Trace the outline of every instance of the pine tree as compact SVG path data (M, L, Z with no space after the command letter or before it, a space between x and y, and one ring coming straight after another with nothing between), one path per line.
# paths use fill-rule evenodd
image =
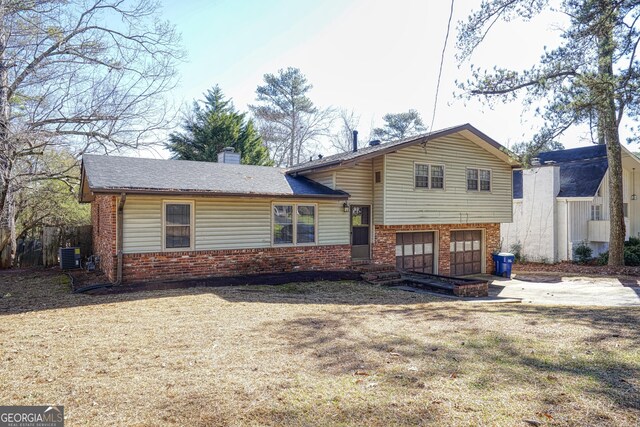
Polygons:
M623 248L625 233L623 209L622 162L619 126L624 117L637 121L640 116L638 89L640 82L640 64L636 58L637 48L640 41L640 5L638 1L590 0L563 0L557 10L571 18L569 25L563 29L561 42L556 48L545 51L537 65L522 71L499 68L489 71L473 69L473 78L460 86L467 94L492 99L513 100L521 93L526 104L540 103L538 113L546 122L533 138L528 148L533 151L550 143L572 126L584 124L590 127L596 143L606 144L609 169L610 218L609 265L624 265ZM462 59L468 58L497 21L513 22L518 19L526 21L557 3L549 0L486 0L478 8L460 28L458 42Z
M236 110L231 100L226 98L218 85L204 93L204 101L194 101L192 109L184 118L181 132L175 132L170 135L166 147L173 155L173 159L217 162L218 153L225 147L233 147L236 151L241 153L241 163L246 164L270 166L274 163L270 160L268 151L253 124L252 120L246 118L246 113L241 113Z

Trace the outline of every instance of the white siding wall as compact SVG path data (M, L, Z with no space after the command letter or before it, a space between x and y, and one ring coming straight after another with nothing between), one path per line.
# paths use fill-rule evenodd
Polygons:
M529 261L546 262L556 262L558 258L557 235L557 213L556 196L560 188L559 168L552 166L525 170L523 172L523 198L514 205L513 223L502 223L501 228L503 243L503 249L509 251L517 244L521 246L521 252Z
M386 155L385 166L385 179L384 222L389 225L430 223L439 224L512 222L512 198L511 167L473 142L461 136L453 135L428 142L425 148L414 146ZM445 190L414 189L414 162L445 164ZM492 192L466 191L466 167L492 169Z
M342 210L342 201L333 200L321 201L278 199L238 198L185 198L167 198L167 200L193 200L195 208L195 250L214 250L271 247L271 227L272 203L308 203L317 205L318 237L318 245L349 244L349 214ZM123 238L125 253L161 252L162 248L162 197L128 196L125 204Z

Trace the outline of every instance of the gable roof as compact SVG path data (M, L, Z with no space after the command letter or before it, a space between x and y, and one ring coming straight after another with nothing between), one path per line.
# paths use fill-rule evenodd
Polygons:
M594 197L608 168L606 145L595 145L586 147L540 153L539 157L542 167L554 165L560 167L560 190L557 197ZM522 171L513 171L513 199L522 199Z
M468 123L406 138L401 140L388 142L373 146L368 145L358 149L356 152L351 151L328 156L318 159L302 163L289 168L287 172L295 174L320 169L330 168L339 166L360 160L372 158L416 144L424 143L437 138L459 133L475 142L513 166L518 166L518 162L509 150Z
M82 180L92 192L121 193L141 193L227 195L346 199L349 195L345 192L332 189L303 177L288 176L283 169L263 166L241 165L207 162L93 155L84 155L82 161ZM82 195L82 201L86 201Z

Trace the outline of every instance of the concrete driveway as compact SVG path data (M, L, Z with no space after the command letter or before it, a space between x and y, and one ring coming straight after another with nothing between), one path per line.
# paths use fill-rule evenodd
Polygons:
M570 277L553 274L523 273L514 275L510 280L493 276L484 276L491 277L489 292L491 296L503 298L514 298L521 299L523 303L565 305L606 306L640 306L640 278L617 278L605 277L599 278L570 276Z

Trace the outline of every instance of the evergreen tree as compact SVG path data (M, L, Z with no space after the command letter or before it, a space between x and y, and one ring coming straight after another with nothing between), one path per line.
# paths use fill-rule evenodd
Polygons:
M173 155L173 159L217 162L218 153L226 147L233 147L236 151L241 153L241 163L246 164L270 166L274 163L270 160L268 151L253 124L252 120L246 118L246 113L238 112L230 99L226 99L221 89L217 85L204 94L204 101L194 101L192 111L185 116L182 126L183 131L172 133L166 146Z
M383 141L393 141L416 135L426 131L425 127L419 113L415 110L412 109L407 112L394 114L390 113L383 116L384 126L373 130L373 137L381 139Z

